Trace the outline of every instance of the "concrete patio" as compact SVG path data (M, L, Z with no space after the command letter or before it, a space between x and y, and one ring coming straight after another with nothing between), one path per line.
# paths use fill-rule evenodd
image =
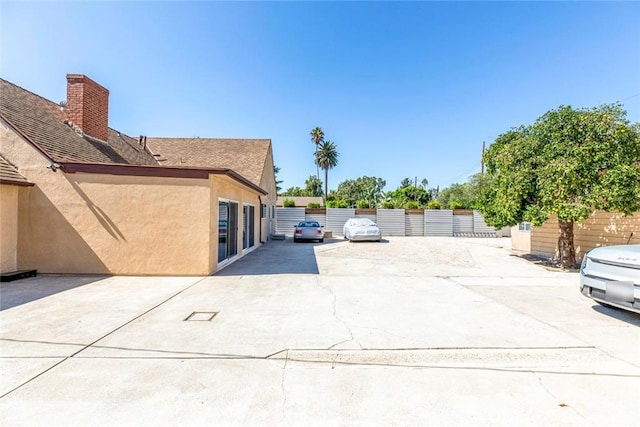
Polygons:
M392 237L381 243L350 243L338 240L317 244L272 241L211 277L122 277L44 276L2 284L0 299L1 353L0 423L4 425L177 425L396 425L514 425L635 424L640 383L640 316L599 306L579 294L577 273L552 272L510 254L507 239L483 239Z

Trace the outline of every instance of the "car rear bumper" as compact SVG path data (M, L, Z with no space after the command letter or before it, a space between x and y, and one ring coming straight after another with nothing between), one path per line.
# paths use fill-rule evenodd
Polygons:
M348 237L350 241L377 241L381 239L381 235L352 235Z

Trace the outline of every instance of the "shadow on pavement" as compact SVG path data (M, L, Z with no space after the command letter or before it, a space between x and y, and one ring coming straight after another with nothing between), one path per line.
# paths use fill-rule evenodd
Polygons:
M640 315L633 312L628 311L614 307L597 304L592 306L592 309L597 312L608 316L625 322L635 326L640 326Z
M0 283L0 311L21 305L62 292L92 283L103 279L110 276L93 276L39 275L32 278Z
M336 239L325 239L325 243L305 242L294 243L290 237L283 241L271 240L247 255L230 265L215 273L214 276L268 275L273 274L319 274L314 248L318 246L328 245L341 241Z

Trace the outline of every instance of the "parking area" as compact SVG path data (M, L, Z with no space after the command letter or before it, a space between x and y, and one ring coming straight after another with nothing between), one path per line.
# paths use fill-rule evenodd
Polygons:
M0 424L5 425L146 425L353 425L471 425L582 425L586 424L631 425L637 423L637 397L640 390L640 316L600 306L579 294L577 273L552 272L511 254L508 239L390 237L379 243L355 243L327 239L323 244L272 241L210 277L111 277L43 276L2 284L0 299L1 353Z

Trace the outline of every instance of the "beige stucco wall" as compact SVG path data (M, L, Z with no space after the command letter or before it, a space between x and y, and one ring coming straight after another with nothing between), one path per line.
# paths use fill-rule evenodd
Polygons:
M574 226L574 243L576 251L576 256L579 260L587 251L596 247L623 244L640 244L640 212L633 215L625 217L618 213L610 213L602 211L596 211L586 220ZM558 222L554 215L542 227L532 227L531 234L531 254L549 257L556 256L557 239L559 235ZM634 236L629 240L632 232Z
M215 271L218 267L218 254L217 235L219 215L218 204L220 200L224 200L237 202L239 206L237 229L237 238L238 258L244 254L242 247L242 228L244 221L243 206L246 204L255 206L254 240L255 244L254 248L260 246L260 201L258 195L255 191L251 190L225 175L212 175L211 178L210 218L210 229L213 230L213 236L209 261L210 271Z
M511 236L511 241L512 249L518 251L529 253L531 250L531 231L521 231L517 225L510 228Z
M3 273L17 270L18 216L18 195L21 187L9 185L0 184L0 272Z
M269 235L269 229L275 234L275 226L274 219L268 216L272 209L275 209L277 196L274 168L274 162L271 144L266 158L260 185L261 188L268 192L268 194L261 197L263 203L267 206L265 218L261 219L262 230L261 241L266 241Z
M19 166L21 173L36 185L18 196L18 269L36 269L43 273L94 273L134 275L205 275L217 270L218 199L223 198L238 201L241 207L245 202L256 206L256 233L260 233L259 220L260 205L258 193L226 176L212 175L208 179L120 176L115 175L54 172L46 168L51 162L0 120L1 153L11 162ZM242 256L241 231L237 247ZM242 207L238 224L242 225ZM256 236L256 247L261 240Z

